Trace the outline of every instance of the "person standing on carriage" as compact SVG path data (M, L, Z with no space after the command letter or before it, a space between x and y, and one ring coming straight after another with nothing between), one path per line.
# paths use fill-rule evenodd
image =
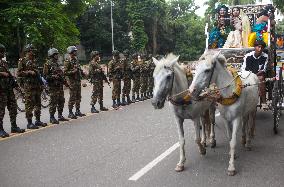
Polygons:
M91 113L100 113L98 112L100 111L96 110L95 105L97 103L97 99L100 106L100 110L103 111L107 111L108 109L103 106L103 81L105 81L108 83L109 83L105 75L101 66L100 65L100 53L97 51L92 51L91 54L91 60L89 64L89 74L91 82L93 85L93 90L91 98Z
M262 107L264 110L268 109L268 106L266 102L266 94L265 77L267 69L268 63L268 55L265 53L263 51L266 46L265 42L262 40L256 40L254 44L254 51L251 52L245 55L243 64L242 65L241 69L247 71L249 71L257 75L259 79L260 82L259 87L260 96L260 100Z
M64 84L64 75L63 71L60 67L59 62L58 64L59 53L57 49L56 48L52 48L48 50L48 59L43 68L43 75L46 80L47 80L50 97L50 105L49 109L50 117L50 123L55 124L59 124L59 121L68 121L67 119L62 116L65 101L64 94L63 86ZM58 111L58 121L55 117L56 107Z
M4 58L6 49L4 45L0 44L0 137L5 138L5 137L9 137L9 134L5 132L5 131L3 127L3 119L5 114L5 110L6 106L7 106L9 113L11 125L11 132L14 133L21 133L25 132L25 130L18 127L16 122L17 112L17 105L13 89L17 86L15 81L14 78L10 72L8 68L8 63L4 60L1 59Z
M35 58L35 52L36 50L32 44L27 44L24 49L25 55L26 56L20 59L19 60L18 65L17 76L22 78L24 87L24 95L25 101L26 117L28 122L27 127L29 129L38 129L40 125L41 126L44 127L48 124L41 122L40 118L41 114L41 97L43 82L41 78L39 70L38 65ZM34 124L32 123L33 111L35 116L36 120Z

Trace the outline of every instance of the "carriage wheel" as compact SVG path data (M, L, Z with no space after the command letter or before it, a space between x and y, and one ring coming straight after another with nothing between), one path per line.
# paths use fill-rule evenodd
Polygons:
M50 97L47 90L43 90L42 94L41 95L41 105L43 108L47 108L50 104Z
M283 86L282 73L280 70L279 76L279 80L275 81L272 93L272 99L273 117L273 122L274 126L273 129L275 134L279 133L278 132L279 123L281 114L282 105L283 99L283 95L282 90L283 92Z

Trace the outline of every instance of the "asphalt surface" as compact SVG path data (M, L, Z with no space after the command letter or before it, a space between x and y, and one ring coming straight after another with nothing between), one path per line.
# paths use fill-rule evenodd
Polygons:
M186 157L185 171L177 174L174 170L179 158L178 148L174 151L136 181L130 181L129 178L150 162L156 158L178 141L176 127L173 115L167 104L163 110L154 110L149 100L137 103L119 109L88 116L80 119L45 128L27 133L22 135L0 140L0 186L7 187L28 186L26 187L57 186L155 186L211 186L221 187L234 186L255 186L262 187L284 185L284 129L283 116L279 130L279 134L274 135L272 129L272 116L270 112L257 111L257 119L256 136L253 142L253 151L245 151L238 143L236 164L237 176L230 177L226 175L229 158L229 147L222 121L217 117L216 137L218 146L214 149L208 148L206 156L201 156L194 141L194 128L190 120L185 121ZM82 112L89 112L90 108L89 103L90 87L85 87L83 91L83 97ZM19 126L25 127L24 113L20 113L18 119ZM43 120L48 120L48 109L43 109ZM110 98L110 90L106 88L106 98ZM111 106L111 100L106 99L106 105ZM9 130L9 123L4 127ZM6 123L10 120L5 117Z

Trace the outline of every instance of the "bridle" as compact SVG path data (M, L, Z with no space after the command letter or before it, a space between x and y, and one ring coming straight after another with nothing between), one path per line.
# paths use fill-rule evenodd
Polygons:
M208 84L206 88L210 88L209 87L211 83L211 82L214 72L216 65L216 61L214 61L213 64L212 68L210 70L211 72Z

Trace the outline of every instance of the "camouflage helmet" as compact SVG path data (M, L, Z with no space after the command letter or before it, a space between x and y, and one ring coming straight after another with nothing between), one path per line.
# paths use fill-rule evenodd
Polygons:
M98 51L92 51L90 55L91 57L92 58L100 54L99 53Z
M128 49L127 49L123 51L123 54L129 56L129 52L130 53Z
M67 53L70 54L74 52L74 51L78 51L77 50L76 46L69 46L67 49Z
M112 55L115 56L119 56L119 51L118 50L114 50L113 52L112 50Z
M0 43L0 51L4 51L5 53L6 49L4 45Z
M24 52L35 51L36 50L34 46L32 45L34 44L27 44L24 48Z
M59 54L58 50L56 48L52 48L48 50L48 57L51 57L55 54Z

